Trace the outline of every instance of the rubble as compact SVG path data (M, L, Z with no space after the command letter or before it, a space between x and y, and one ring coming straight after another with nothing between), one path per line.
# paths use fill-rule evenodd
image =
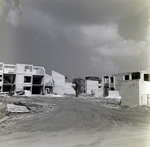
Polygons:
M16 95L24 95L25 93L25 91L21 89L16 89L16 92L15 90Z

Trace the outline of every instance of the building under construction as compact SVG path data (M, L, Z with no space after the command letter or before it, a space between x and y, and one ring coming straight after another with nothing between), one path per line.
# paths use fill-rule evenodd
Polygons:
M102 88L103 96L105 97L114 98L121 97L122 105L128 106L141 105L145 105L150 106L150 72L142 71L138 71L136 72L131 72L121 73L115 74L111 76L103 76L102 79Z
M27 90L31 92L31 94L43 94L44 92L45 87L44 86L44 81L45 71L44 67L36 66L25 64L16 64L16 65L0 63L0 92L7 92L14 91L18 89L25 90Z

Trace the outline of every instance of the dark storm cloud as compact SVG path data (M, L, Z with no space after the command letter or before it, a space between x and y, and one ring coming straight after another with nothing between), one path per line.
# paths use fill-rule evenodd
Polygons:
M146 63L148 62L149 44L149 32L147 28L149 27L148 19L149 21L148 9L150 5L149 1L137 0L126 0L122 1L116 0L70 0L19 0L7 1L1 0L3 5L0 4L0 14L1 18L0 27L1 33L3 29L4 35L0 34L1 51L4 56L0 55L1 61L7 63L14 63L18 62L44 66L49 74L52 69L53 69L63 74L69 75L70 74L76 76L99 75L124 71L128 71L130 64L136 71L141 65L141 68L146 69Z
M45 14L49 15L53 21L55 20L57 24L59 24L62 28L62 26L75 25L75 24L80 26L83 25L89 26L90 25L103 25L103 24L107 25L112 22L117 22L118 24L118 30L121 36L127 39L143 40L144 37L146 37L146 29L148 26L148 14L147 12L150 6L150 2L147 0L127 0L123 1L113 0L110 1L106 0L81 0L83 1L78 0L74 1L75 0L50 0L52 1L46 0L43 1L39 0L31 0L33 1L28 1L26 2L27 6L36 10L38 10Z
M131 14L135 14L139 13L144 10L145 10L145 7L149 7L146 2L148 1L134 0L130 0L132 1L127 0L123 1L113 0L110 1L106 0L60 0L50 0L52 1L46 0L42 1L40 0L36 0L36 4L34 0L33 0L28 4L32 7L37 9L37 8L42 11L49 14L55 18L59 19L64 22L69 23L83 23L88 24L86 23L92 24L99 23L110 22L120 18L123 16L127 16Z

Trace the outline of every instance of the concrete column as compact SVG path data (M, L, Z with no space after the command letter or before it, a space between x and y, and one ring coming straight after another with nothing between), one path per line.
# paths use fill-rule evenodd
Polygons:
M129 74L129 80L132 80L132 76L133 75Z

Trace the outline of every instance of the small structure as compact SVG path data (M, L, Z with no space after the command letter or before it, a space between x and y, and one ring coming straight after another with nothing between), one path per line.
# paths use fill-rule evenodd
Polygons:
M102 95L101 84L101 79L99 77L87 76L89 77L85 77L85 91L88 95L89 94L97 96L101 96Z
M145 105L150 106L150 73L149 73L145 71L140 71L136 72L130 72L115 74L111 76L103 76L102 80L102 84L103 94L105 97L110 97L115 98L114 96L118 97L121 96L121 101L122 101L121 105L127 106L140 105Z

